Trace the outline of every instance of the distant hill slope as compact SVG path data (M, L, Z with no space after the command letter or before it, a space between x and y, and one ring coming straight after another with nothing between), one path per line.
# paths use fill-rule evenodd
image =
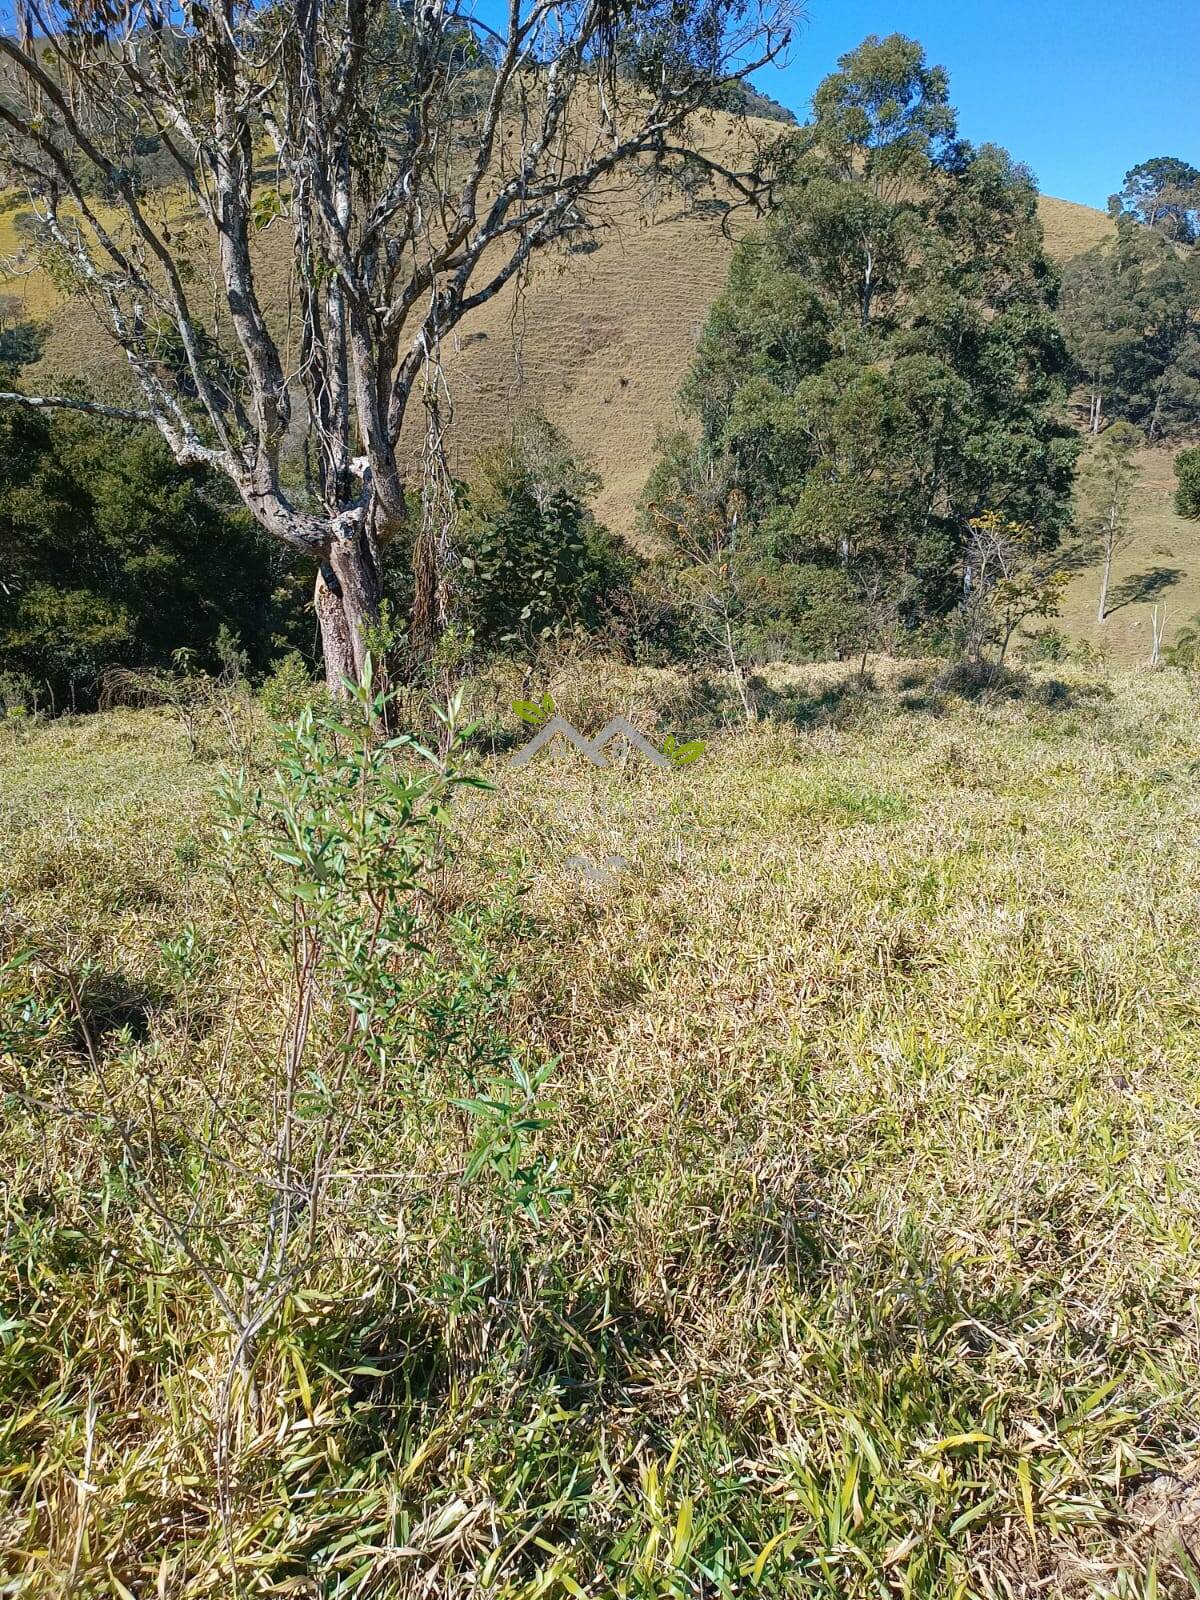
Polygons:
M659 432L678 425L677 391L711 304L724 285L734 241L754 219L744 210L725 216L714 202L685 205L676 192L636 197L614 192L604 209L610 225L596 233L592 249L539 262L525 287L496 296L466 323L444 353L455 408L450 435L451 467L464 476L478 448L502 436L521 412L541 408L593 465L603 480L596 511L613 529L629 534ZM1200 606L1200 528L1175 517L1170 507L1171 463L1167 452L1147 452L1137 511L1138 534L1116 571L1124 598L1103 631L1091 622L1095 574L1085 569L1072 580L1063 626L1070 634L1106 639L1117 658L1142 659L1148 652L1151 589L1171 610L1169 634ZM22 299L29 315L45 320L49 330L41 360L29 373L30 381L51 384L64 375L83 375L102 391L127 384L125 363L96 329L85 308L63 302L43 273L31 273L0 282L0 295ZM1103 241L1113 230L1106 214L1078 204L1042 196L1039 206L1049 253L1059 263ZM291 265L284 231L271 229L260 241L258 267L265 299L281 304ZM720 113L713 119L712 144L725 153L736 147L742 120ZM17 211L0 211L0 259L14 256L20 245Z
M1055 625L1072 638L1083 638L1106 650L1116 662L1147 663L1152 651L1153 609L1157 605L1166 624L1165 638L1168 644L1182 626L1200 613L1200 523L1183 519L1174 509L1174 448L1140 450L1138 480L1131 510L1132 538L1115 558L1106 620L1102 626L1096 620L1099 585L1098 567L1089 564L1073 574L1067 590L1061 618Z
M724 285L734 239L754 219L744 210L726 217L713 201L686 206L675 191L635 198L623 192L612 195L604 210L611 225L597 232L591 250L538 263L528 283L489 302L461 329L445 356L455 408L451 439L452 465L465 473L476 450L504 433L515 416L533 407L541 408L595 467L603 482L597 511L614 529L628 533L659 431L677 424L676 394L710 305ZM50 328L41 360L28 377L45 383L64 373L89 377L102 390L125 383L124 362L97 332L86 310L62 303L44 274L36 273L0 284L0 293L22 296L31 315L46 319ZM1046 198L1040 203L1050 253L1061 261L1102 240L1112 228L1107 216L1083 206ZM282 300L289 266L286 235L273 229L262 242L259 266L265 297ZM725 156L738 145L745 121L718 112L709 138ZM14 255L20 244L14 211L0 212L0 258Z

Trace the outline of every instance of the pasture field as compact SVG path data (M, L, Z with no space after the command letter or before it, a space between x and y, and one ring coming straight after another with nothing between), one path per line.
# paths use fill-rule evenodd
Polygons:
M465 1596L1140 1597L1197 1593L1197 1432L1200 1427L1200 852L1196 680L1181 673L1037 667L1008 696L973 704L937 692L932 666L876 662L865 686L833 668L770 673L756 726L727 722L721 696L674 675L585 666L548 683L560 712L589 734L619 711L645 731L706 740L701 759L666 773L638 759L509 762L523 731L505 709L519 683L476 684L468 698L485 725L462 759L491 788L458 790L416 856L402 854L416 796L309 733L309 779L276 781L273 736L250 706L188 738L167 709L1 727L0 1215L0 1596ZM247 769L220 799L219 766Z
M1065 594L1060 627L1070 639L1085 640L1117 661L1136 666L1148 663L1152 654L1153 608L1159 607L1167 645L1200 614L1200 523L1180 517L1173 502L1178 481L1174 471L1175 451L1170 448L1142 449L1138 456L1139 471L1129 507L1130 539L1115 558L1110 603L1104 624L1095 620L1100 578L1094 551L1084 552L1080 564L1071 563L1072 577Z

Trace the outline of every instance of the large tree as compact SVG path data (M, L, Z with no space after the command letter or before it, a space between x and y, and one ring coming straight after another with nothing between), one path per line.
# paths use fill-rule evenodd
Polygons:
M57 282L88 301L105 333L124 353L140 399L133 406L64 395L4 395L31 405L81 409L155 426L179 462L205 462L227 475L252 515L270 534L319 563L316 601L330 683L362 671L365 629L377 614L386 544L400 535L414 540L414 632L431 637L445 608L444 548L447 532L438 358L442 340L480 304L519 276L536 251L589 224L589 204L631 164L705 161L688 143L692 117L786 45L786 0L515 0L494 9L407 0L187 0L20 0L18 34L0 38L0 170L28 193ZM270 226L290 230L295 259L285 306L267 303L255 273L255 233ZM414 514L397 451L413 397L426 401L430 451L421 515ZM148 184L139 162L148 149L167 162L175 184ZM289 468L287 444L304 435L305 483ZM721 173L750 194L749 174Z
M870 39L843 59L814 97L814 119L796 138L778 205L764 229L746 240L734 255L728 289L713 310L684 393L702 428L697 480L714 473L739 492L742 556L756 546L766 564L789 567L804 589L828 612L829 571L840 574L849 614L879 616L888 596L902 622L951 611L963 591L970 521L989 509L1051 541L1067 521L1075 442L1059 415L1065 354L1054 316L1055 279L1044 253L1032 176L996 147L973 148L957 139L945 72L928 64L918 43L896 35ZM660 526L672 493L659 472L652 490Z
M1074 259L1064 268L1061 307L1063 327L1079 380L1089 388L1090 432L1098 434L1106 420L1124 420L1143 428L1149 441L1193 431L1200 416L1200 247L1182 248L1158 229L1141 224L1128 212L1120 214L1115 239Z
M1127 173L1121 191L1114 199L1120 208L1146 226L1158 229L1177 242L1188 244L1195 242L1200 228L1200 169L1177 157L1158 157L1142 162Z

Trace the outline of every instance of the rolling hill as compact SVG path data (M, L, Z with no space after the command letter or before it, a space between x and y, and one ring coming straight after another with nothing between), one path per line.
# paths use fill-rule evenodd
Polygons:
M465 472L478 448L502 435L517 415L532 408L542 409L597 469L603 483L597 514L616 530L628 533L659 431L677 424L676 395L696 337L725 281L734 241L753 219L746 210L727 213L718 201L683 204L678 192L646 193L613 192L602 204L606 225L596 231L585 250L541 260L524 286L510 289L479 309L444 352L455 410L451 432L452 466ZM65 374L85 374L105 390L122 385L124 360L99 338L86 308L63 303L44 274L34 272L0 283L0 292L21 297L31 315L49 324L43 355L29 380L49 383ZM1106 216L1087 207L1044 197L1040 205L1050 253L1060 261L1104 239L1112 226ZM283 303L290 262L286 234L279 228L262 236L258 266L266 300ZM715 113L709 143L725 155L738 144L740 118ZM18 214L0 213L0 260L19 254Z
M454 405L449 437L452 469L465 475L478 448L502 436L522 412L540 408L595 467L602 483L595 510L610 527L629 535L658 434L678 424L677 391L710 305L724 285L733 243L753 220L747 211L730 212L712 200L686 203L677 192L631 194L622 189L605 198L604 223L581 250L539 261L527 281L487 302L456 334L443 354ZM1138 660L1149 648L1148 596L1169 606L1169 633L1200 606L1200 533L1170 509L1170 457L1162 452L1146 452L1136 538L1123 555L1117 575L1130 596L1102 632L1116 656ZM63 301L44 273L25 271L0 282L0 293L20 300L26 315L42 320L47 331L41 360L29 372L30 382L52 386L65 375L84 375L101 391L119 389L126 381L123 361L98 334L86 308ZM1106 239L1113 226L1104 213L1043 195L1039 208L1051 257L1061 262ZM257 266L266 300L282 305L291 261L286 234L278 227L261 237ZM1092 574L1084 569L1072 581L1064 626L1073 634L1096 635L1089 618ZM0 212L0 258L14 265L20 253L19 211ZM710 135L711 145L726 152L738 143L740 119L717 112Z

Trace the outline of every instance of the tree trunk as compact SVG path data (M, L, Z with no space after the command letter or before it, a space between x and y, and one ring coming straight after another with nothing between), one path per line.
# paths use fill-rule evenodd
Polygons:
M378 622L381 593L380 575L365 534L333 540L328 557L320 563L314 600L320 627L327 686L332 695L343 696L345 679L357 683L361 678L367 652L366 630Z
M1152 610L1152 649L1150 661L1150 666L1155 669L1160 665L1161 657L1162 638L1165 630L1166 614L1160 606L1155 605Z
M1092 436L1097 436L1101 431L1103 398L1102 389L1097 381L1093 380L1090 404L1089 425L1089 431Z
M1153 443L1156 437L1161 409L1162 397L1161 379L1148 431L1148 442Z
M1112 545L1106 546L1097 614L1097 621L1102 624L1106 619L1107 598L1110 582L1113 558Z

